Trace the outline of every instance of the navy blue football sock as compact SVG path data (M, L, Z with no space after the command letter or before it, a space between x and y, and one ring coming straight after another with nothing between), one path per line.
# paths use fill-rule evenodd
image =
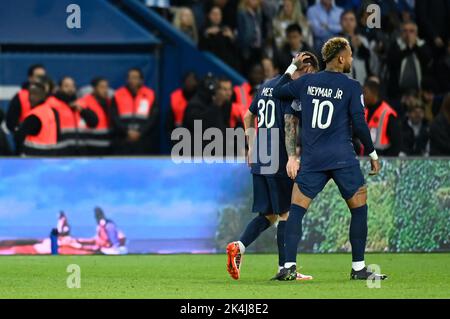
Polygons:
M350 209L351 213L351 217L350 230L349 235L352 248L352 261L355 262L360 261L364 261L364 255L368 230L367 229L367 213L368 209L367 204L358 208Z
M246 248L247 247L252 243L252 242L256 240L259 235L265 230L270 227L271 224L269 220L263 215L259 215L253 219L247 226L245 230L241 236L240 240Z
M307 210L304 208L295 204L291 204L289 213L289 217L286 223L285 238L285 246L286 252L285 258L286 258L285 262L290 263L295 263L296 261L297 252L298 244L301 238L302 234L302 220Z
M277 241L279 257L279 266L283 267L285 262L285 235L286 221L280 221L278 222L277 231Z

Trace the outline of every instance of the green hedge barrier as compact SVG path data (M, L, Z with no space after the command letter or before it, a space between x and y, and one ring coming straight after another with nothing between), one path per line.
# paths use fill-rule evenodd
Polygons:
M368 177L370 166L369 161L361 160L361 167L365 175L368 188L368 204L369 208L367 252L414 252L450 251L450 161L446 159L389 159L383 159L381 173L374 177ZM304 219L302 239L298 251L323 253L332 252L350 252L348 233L350 221L350 213L334 182L330 181L313 202ZM246 182L245 191L236 201L225 206L219 213L219 224L216 235L216 246L218 251L223 251L227 243L238 239L245 226L255 216L250 213L252 205L252 188L250 174ZM276 228L271 226L248 250L258 252L276 252Z

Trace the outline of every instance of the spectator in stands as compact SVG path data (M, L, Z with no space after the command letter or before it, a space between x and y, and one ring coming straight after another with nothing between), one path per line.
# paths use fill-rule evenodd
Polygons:
M64 146L59 149L59 155L67 156L80 155L87 155L87 149L84 141L87 128L95 128L98 123L98 118L95 112L88 108L83 108L78 104L76 102L76 84L74 79L68 76L64 76L59 83L59 88L53 96L49 97L47 101L51 107L57 111L59 116L61 133L61 144Z
M60 122L60 118L58 112L52 108L46 99L46 95L45 86L39 82L29 84L29 98L32 108L21 124L15 136L16 144L16 152L19 154L34 156L52 156L59 155L59 148L61 147Z
M277 64L281 70L285 70L291 63L293 58L301 51L311 51L311 49L303 40L303 35L301 27L297 24L290 24L286 29L286 37L287 41L276 54L276 58Z
M289 25L296 24L300 25L302 32L302 37L307 44L311 47L313 44L313 39L311 30L308 21L304 15L302 11L303 1L293 0L284 0L283 5L280 11L276 17L273 22L273 26L275 42L276 46L280 49L285 44L286 40L286 30Z
M195 19L193 13L191 9L187 7L181 7L176 11L173 23L174 26L188 37L196 44L198 43L198 33L196 24Z
M200 37L199 48L211 52L221 59L227 64L237 70L240 70L239 53L236 43L234 33L230 27L222 24L222 12L219 6L213 6L208 13L207 23Z
M400 105L396 104L395 103L396 101L394 100L394 104L392 105L395 110L396 111L399 118L400 119L404 119L406 116L407 110L416 103L417 98L419 98L419 93L415 90L407 90L401 97L400 101Z
M182 126L188 129L191 133L191 139L192 137L191 145L193 145L196 138L195 121L200 119L202 125L201 127L202 131L198 133L203 134L204 130L211 127L218 127L224 129L218 124L220 123L217 119L219 118L218 113L211 107L212 101L212 97L218 85L217 80L210 72L201 81L195 94L186 107L184 114ZM203 146L200 154L196 152L196 149L193 149L191 154L179 154L185 156L191 155L194 156L203 156L203 149L207 142L203 141Z
M450 93L448 93L444 99L440 112L433 121L430 127L430 156L450 156Z
M12 155L11 154L11 152L8 141L7 140L5 130L4 132L3 128L4 113L0 108L0 156Z
M271 79L274 77L279 74L279 70L277 66L274 65L273 60L267 57L264 57L261 61L264 73L264 81Z
M420 100L416 98L415 103L411 104L407 112L407 115L403 122L402 129L402 149L401 153L410 156L422 156L427 155L427 147L429 139L429 126L428 122L425 118L425 114L423 106Z
M443 96L436 94L438 86L434 79L430 77L425 77L422 82L422 88L420 92L421 99L424 104L425 118L431 123L434 117L438 114L443 101Z
M184 77L183 82L183 86L177 89L171 93L170 98L170 108L168 114L168 118L167 127L169 134L173 129L177 127L181 127L183 123L184 114L187 106L189 102L193 97L196 93L198 85L198 80L196 74L193 72L188 72Z
M401 149L402 141L400 122L396 112L387 102L383 101L380 95L380 84L370 80L365 83L363 88L364 94L364 102L366 109L366 118L371 134L375 149L379 155L386 156L398 156Z
M259 0L241 0L239 7L238 13L237 26L239 47L241 51L243 64L245 69L245 74L249 73L248 67L252 62L261 60L265 41L263 30L263 17L261 9L261 5Z
M128 71L127 80L127 84L116 91L111 106L111 117L114 133L114 153L122 155L138 155L153 154L157 151L158 145L158 109L155 100L155 94L152 89L144 85L144 77L142 71L136 68L133 68Z
M39 81L42 77L46 75L46 71L45 67L41 64L33 64L28 69L28 77L27 82L23 83L21 90L13 97L9 104L7 113L6 118L6 125L9 131L13 133L16 131L27 115L30 110L31 112L31 107L29 99L29 95L28 86L32 83Z
M243 111L244 115L249 108L254 95L263 81L264 81L264 69L260 63L253 63L250 67L248 78L248 82L245 82L241 85L234 87L234 90L236 101L239 104L243 107Z
M205 4L206 10L204 11L209 12L211 7L216 6L220 8L222 12L223 19L223 24L229 26L233 30L237 28L237 15L239 0L206 0L206 6Z
M86 128L83 132L84 140L84 144L86 147L87 155L94 155L98 156L111 154L111 136L110 113L110 100L108 95L109 87L108 79L101 77L96 77L90 82L93 90L91 94L87 94L77 100L77 104L84 109L92 110L96 115L98 119L98 122L96 126L91 128Z
M243 127L243 120L244 114L242 111L243 107L236 102L232 102L233 94L233 88L231 80L227 78L220 78L218 81L218 87L213 96L213 105L217 106L221 110L226 127L232 128Z
M367 5L363 5L358 12L358 33L365 37L369 43L369 48L371 52L370 68L373 73L383 79L383 83L387 82L388 72L385 61L387 60L387 56L388 50L392 42L396 41L398 35L398 31L393 23L387 18L381 18L381 28L374 28L367 25L367 21L371 21L370 16L371 12L366 10L369 3ZM385 87L383 84L382 89L383 93L385 93Z
M450 38L447 42L445 54L439 58L435 60L433 71L435 78L439 84L439 92L442 93L446 92L450 92Z
M352 11L344 11L341 16L341 23L342 31L340 35L348 40L351 46L353 54L353 61L352 66L351 77L355 79L363 85L366 78L372 74L370 66L371 53L369 47L369 43L367 39L357 31L357 21L355 13Z
M416 1L415 7L420 36L432 47L435 56L437 57L441 54L445 54L446 45L446 41L450 39L450 2L447 0L436 0L432 1Z
M202 120L202 131L211 128L217 128L221 130L225 137L225 129L230 128L243 127L243 117L242 106L235 102L232 102L233 89L231 81L225 78L217 79L207 77L204 82L200 93L205 95L200 95L191 100L186 109L184 120L184 126L194 133L194 120ZM221 151L225 152L225 148Z
M388 91L389 96L393 98L397 97L406 91L411 89L416 90L420 90L421 82L432 60L431 52L424 40L418 38L417 33L417 25L412 22L402 23L401 31L401 35L391 47L388 54L388 65L390 73Z
M340 18L343 11L343 9L335 5L334 0L317 0L315 5L308 8L307 15L308 19L311 25L313 35L314 39L314 47L317 52L321 52L321 49L325 41L341 32Z

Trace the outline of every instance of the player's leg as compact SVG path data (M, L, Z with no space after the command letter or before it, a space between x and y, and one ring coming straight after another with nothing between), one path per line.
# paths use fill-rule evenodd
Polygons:
M258 238L261 233L277 221L277 215L274 215L270 198L270 192L267 177L260 175L253 174L253 193L254 197L253 204L253 212L258 214L246 227L239 240L232 242L227 245L227 270L233 279L239 279L240 275L240 270L242 262L242 257L245 252L245 249Z
M298 245L302 235L302 224L303 218L307 211L312 200L312 198L305 195L300 190L297 183L296 183L293 188L289 218L287 220L285 234L285 262L284 269L290 269L290 276L286 279L293 280L294 273L296 278L297 271L296 262Z
M296 179L292 192L291 203L289 214L286 224L285 235L285 263L284 267L274 279L281 280L293 280L297 279L297 272L296 261L298 244L302 235L302 222L308 208L314 197L321 191L328 181L329 177L326 172L302 172L300 169L300 172Z
M346 201L351 213L351 219L349 231L349 237L352 249L352 270L359 271L365 267L364 254L366 245L368 228L367 225L367 214L368 208L366 203L367 199L367 186L361 186L351 198Z
M277 242L279 258L278 263L278 271L276 275L271 279L276 279L280 272L284 267L284 265L286 260L285 255L285 228L287 220L289 216L289 211L288 213L284 213L279 215L278 219L277 232ZM297 280L312 280L313 278L312 276L303 274L297 272Z
M278 219L277 232L277 237L278 257L278 272L284 267L285 259L285 228L286 224L289 214L289 212L285 213L283 213L279 215Z
M286 176L279 176L277 177L271 177L267 178L269 189L270 199L271 203L274 213L278 215L277 234L277 240L278 252L279 256L278 261L279 268L278 271L284 266L285 260L285 227L286 223L289 213L288 213L291 203L291 196L293 185L293 180Z
M367 221L368 212L367 199L367 188L359 165L348 167L333 171L333 178L338 186L342 196L346 201L351 213L351 219L349 233L349 237L352 249L352 264L351 279L367 279L372 273L366 269L364 254L365 250L368 230ZM385 279L386 275L373 275L373 278Z

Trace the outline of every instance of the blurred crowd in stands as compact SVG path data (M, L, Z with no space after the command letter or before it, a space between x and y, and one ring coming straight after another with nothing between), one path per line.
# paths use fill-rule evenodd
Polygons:
M203 129L210 127L226 128L243 126L242 118L251 103L252 97L262 82L284 72L298 51L312 51L321 59L320 48L329 37L340 36L347 38L352 46L354 61L350 76L363 85L367 119L378 153L385 156L450 156L450 0L419 1L415 0L335 0L204 0L141 0L148 6L157 11L190 39L197 49L211 52L248 79L243 85L233 86L230 80L209 75L200 79L192 72L185 75L182 86L171 94L166 123L160 123L159 110L167 109L158 105L154 90L145 86L142 72L137 69L129 70L125 84L112 95L106 78L93 78L91 94L77 96L76 85L72 77L65 77L55 86L42 65L31 66L24 88L11 100L5 119L7 128L13 133L17 147L16 154L40 155L138 155L159 153L159 128L163 126L168 136L175 127L185 127L193 131L193 120L203 119ZM380 9L380 28L371 28L367 21L372 13L365 9L371 4L377 4ZM0 152L7 154L5 138L0 135ZM355 150L363 156L364 151L355 140ZM38 109L35 105L45 105Z

